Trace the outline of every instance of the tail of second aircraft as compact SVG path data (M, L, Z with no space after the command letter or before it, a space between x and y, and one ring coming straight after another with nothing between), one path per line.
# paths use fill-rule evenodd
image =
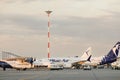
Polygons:
M117 59L119 52L120 46L120 42L117 42L115 45L106 56L104 56L100 63L100 64L104 64L111 63L117 60Z
M84 53L81 57L81 60L90 60L91 56L91 47L89 47Z

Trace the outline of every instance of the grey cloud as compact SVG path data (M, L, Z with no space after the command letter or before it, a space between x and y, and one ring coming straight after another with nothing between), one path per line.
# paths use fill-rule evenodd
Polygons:
M30 33L33 34L44 34L44 32L46 29L45 25L46 26L47 26L46 23L48 23L44 20L33 16L21 15L8 15L10 16L6 15L2 15L1 13L0 18L0 24L4 25L8 24L6 25L12 24L16 26L17 27L23 28L24 29L25 28L29 30L31 30L35 33ZM22 31L21 34L23 33Z
M95 18L87 18L72 16L68 16L64 19L56 18L52 18L51 20L52 26L50 30L52 35L57 37L58 36L65 36L77 38L92 39L98 40L102 40L103 38L107 40L107 39L116 38L114 39L119 39L119 32L120 28L119 25L120 25L119 21L120 17L119 13L111 13L115 15L112 15L103 17ZM42 35L43 33L43 35L47 33L47 20L46 20L42 18L38 18L34 16L22 15L14 15L8 16L4 15L0 15L0 24L10 24L6 22L9 22L13 24L17 26L15 27L23 27L23 29L26 28L29 30L31 30L34 32L27 32L30 34L37 34ZM23 32L19 32L19 34L24 34Z
M115 40L113 39L118 39L118 40L120 39L119 36L119 32L120 28L119 25L120 25L119 21L120 17L119 17L120 15L118 14L113 14L115 15L105 16L107 17L93 18L85 18L72 16L67 19L63 21L64 20L54 21L54 23L55 23L57 27L55 28L53 32L55 32L57 34L66 36L70 36L74 38L75 37L83 38L87 39L91 40L89 39L101 40L106 39L106 40L110 39L108 40L112 39ZM111 18L113 19L110 19Z

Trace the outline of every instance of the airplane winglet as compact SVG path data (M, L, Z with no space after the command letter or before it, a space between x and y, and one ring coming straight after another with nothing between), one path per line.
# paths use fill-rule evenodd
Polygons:
M90 62L91 62L91 59L92 55L90 55L88 59L86 60Z

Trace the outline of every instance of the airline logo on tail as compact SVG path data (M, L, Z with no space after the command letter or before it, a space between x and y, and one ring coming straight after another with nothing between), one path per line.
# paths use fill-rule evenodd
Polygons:
M116 56L117 57L119 52L120 46L120 42L118 42L113 48L113 52Z
M117 60L117 59L119 52L120 46L120 42L117 42L115 45L106 56L104 56L100 63L101 64L111 63Z

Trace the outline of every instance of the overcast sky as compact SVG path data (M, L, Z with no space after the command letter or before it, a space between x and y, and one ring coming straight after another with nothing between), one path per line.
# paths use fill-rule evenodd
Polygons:
M50 51L51 53L51 57L61 57L76 56L81 56L86 49L90 46L92 47L92 52L93 56L101 56L107 54L112 47L113 47L116 42L120 41L120 0L0 0L0 51L6 51L14 53L23 56L30 56L38 58L43 58L47 57L47 28L48 28L47 24L48 18L46 13L44 12L47 10L51 10L53 11L50 16L51 25L50 27L51 39L50 37L51 45Z

